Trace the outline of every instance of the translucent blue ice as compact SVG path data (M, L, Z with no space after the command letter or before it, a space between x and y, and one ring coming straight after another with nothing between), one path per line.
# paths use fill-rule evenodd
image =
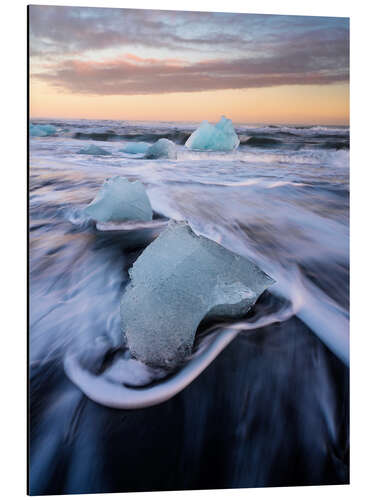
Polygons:
M151 145L145 142L128 142L120 152L122 152L132 154L145 153L150 146Z
M195 234L187 223L172 221L161 235L148 246L134 264L129 273L132 280L125 291L121 304L122 326L132 355L137 359L152 366L170 369L179 365L191 354L196 331L203 318L219 319L240 317L247 313L264 290L275 282L252 262L230 251L213 241Z
M30 136L36 137L40 137L51 136L56 134L57 130L54 126L46 124L45 125L41 125L29 124L29 132Z
M97 196L84 210L86 215L99 222L107 222L112 221L117 222L133 220L136 221L152 221L152 210L150 202L143 184L138 181L130 182L124 177L117 176L106 180L100 190Z
M185 143L186 147L193 150L198 150L205 151L203 150L216 151L231 151L237 148L240 141L233 127L231 120L226 118L223 116L217 124L213 125L204 120Z
M94 144L90 144L88 147L80 149L77 154L96 155L110 155L112 154L108 151Z
M177 152L175 144L171 141L165 138L159 139L159 140L147 149L146 154L146 158L155 159L163 158L172 159L177 159Z

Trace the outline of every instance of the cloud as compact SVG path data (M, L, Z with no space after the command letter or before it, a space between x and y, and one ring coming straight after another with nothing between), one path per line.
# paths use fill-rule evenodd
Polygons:
M160 47L186 49L194 47L199 48L203 45L211 45L216 42L217 24L219 20L211 13L181 12L123 9L35 6L30 6L30 42L31 53L38 55L44 53L74 53L78 51L113 48L124 46ZM238 34L223 34L222 44L237 45L239 41ZM222 20L225 24L231 18L224 14ZM189 30L194 27L194 34Z
M329 42L334 40L336 36L348 38L348 18L325 18L302 16L283 16L219 13L99 8L62 7L44 6L30 6L30 46L32 53L73 53L89 50L104 49L128 46L155 47L184 50L212 50L216 51L236 50L245 51L250 48L257 51L270 50L288 42L291 36L303 37L312 34Z
M349 72L345 55L335 53L340 47L333 47L328 51L323 51L323 57L316 56L323 49L317 45L315 52L307 56L303 50L295 50L286 54L272 57L207 60L195 63L189 63L181 59L144 59L128 53L122 58L98 62L71 59L48 67L48 71L33 74L32 77L46 82L61 90L77 93L103 95L121 95L150 94L174 92L186 92L223 89L236 89L297 84L327 84L349 80Z
M102 9L31 6L30 11L30 46L32 54L42 56L43 64L32 70L32 77L46 82L62 91L86 94L107 95L128 95L246 88L298 84L326 84L347 81L349 77L349 31L347 19L288 16L273 16L118 9ZM109 48L124 49L124 56L117 58L93 59L92 54L99 50ZM172 56L168 58L143 57L133 52L139 46L143 55L149 48L168 49ZM202 60L189 61L186 50L197 50Z

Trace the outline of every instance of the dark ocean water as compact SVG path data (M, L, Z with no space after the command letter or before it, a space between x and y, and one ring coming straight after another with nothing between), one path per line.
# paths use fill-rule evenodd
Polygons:
M156 490L348 483L349 440L348 411L349 208L349 128L342 127L237 126L241 144L233 153L193 152L183 146L196 124L98 121L41 120L56 127L56 135L30 138L30 442L30 493L37 494ZM125 347L119 317L120 298L129 279L127 271L148 242L130 240L122 235L99 235L82 215L82 208L93 199L105 178L118 175L144 182L154 210L167 217L187 220L195 231L258 263L277 283L264 294L234 340L191 385L164 404L140 410L113 410L90 401L66 376L62 365L67 352L91 352L99 345L112 352ZM133 155L119 152L128 141L153 142L164 136L178 144L178 160L145 160L141 154ZM92 142L112 153L107 156L78 155L78 151Z

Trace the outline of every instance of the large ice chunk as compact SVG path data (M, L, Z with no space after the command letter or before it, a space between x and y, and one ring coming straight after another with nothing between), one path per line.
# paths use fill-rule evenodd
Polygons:
M186 147L193 150L227 151L231 151L237 148L240 141L233 127L231 120L222 116L221 120L214 125L211 124L204 120L188 139L185 144Z
M94 155L110 155L112 154L108 151L94 144L90 144L88 147L80 149L77 154Z
M130 142L125 145L123 149L120 150L120 152L131 154L145 153L151 145L145 142Z
M148 246L134 264L130 271L131 282L126 289L121 304L122 325L131 352L134 357L151 366L167 368L174 368L184 361L191 353L197 328L203 318L231 318L245 315L265 289L275 282L253 263L203 236L197 236L186 223L172 221L161 235Z
M37 125L33 124L29 124L29 132L30 136L39 137L43 137L55 135L57 131L56 127L53 126L48 124L43 125L41 124Z
M136 221L152 221L152 210L150 202L143 184L138 181L130 182L124 177L117 176L106 180L104 183L97 196L84 210L87 215L97 221L102 222L107 222L111 221L116 222L133 220Z
M160 138L157 142L150 146L146 152L146 158L155 159L162 158L173 159L177 159L177 152L175 144L171 141L165 138Z

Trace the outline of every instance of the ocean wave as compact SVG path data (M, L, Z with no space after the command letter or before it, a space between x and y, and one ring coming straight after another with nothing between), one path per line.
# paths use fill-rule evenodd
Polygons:
M335 127L313 126L300 127L284 126L265 126L263 127L247 127L241 128L241 133L246 133L250 135L255 134L279 135L306 137L324 138L329 137L349 137L349 127Z
M247 145L255 147L276 147L282 145L282 140L277 139L269 137L256 136L252 136L247 138L247 137L242 139L240 143L242 145Z
M186 140L189 138L190 134L182 131L166 131L165 133L161 132L142 132L120 133L112 131L96 132L73 132L73 138L83 140L112 141L124 141L122 140L140 142L155 142L161 138L165 138L170 140L177 144L185 144Z
M336 149L334 150L349 149L350 147L350 145L348 140L345 140L341 141L327 141L319 145L323 149Z
M31 124L42 127L55 127L58 136L69 137L79 140L89 140L109 142L142 142L153 143L162 138L168 139L179 145L184 145L193 131L197 128L197 124L156 122L132 122L101 120L33 120ZM317 148L349 149L349 128L336 126L304 126L268 125L264 126L236 125L235 129L241 140L240 147L275 148L279 147L295 149L311 145Z

